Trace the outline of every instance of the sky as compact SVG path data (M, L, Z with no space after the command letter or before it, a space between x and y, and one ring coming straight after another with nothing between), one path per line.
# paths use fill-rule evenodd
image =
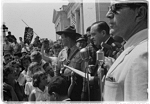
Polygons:
M11 34L16 36L17 40L19 40L19 37L24 37L24 34L25 28L27 25L33 29L35 33L33 38L37 35L42 38L46 38L50 39L54 41L56 40L56 35L55 26L53 22L52 23L53 15L53 11L54 9L58 11L62 6L63 5L68 5L68 0L35 0L37 1L31 0L6 0L2 2L2 23L5 22L5 24L8 28L8 31L11 31Z

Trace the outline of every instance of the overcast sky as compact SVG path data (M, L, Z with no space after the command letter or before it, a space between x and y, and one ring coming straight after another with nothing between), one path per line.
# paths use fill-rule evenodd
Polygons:
M42 0L36 0L36 2L20 2L20 0L14 0L14 1L16 2L12 2L13 1L13 0L11 0L10 4L10 2L2 2L2 22L5 22L6 26L7 26L9 31L11 31L12 34L16 36L17 40L18 40L20 36L22 37L24 36L24 32L26 25L23 21L25 21L35 32L34 36L38 35L42 38L47 38L55 41L56 39L55 27L53 23L52 24L53 15L53 11L54 9L59 10L59 9L62 5L66 5L68 4L68 0L51 0L49 1L51 2L44 2L45 0L42 3ZM5 1L10 1L8 0Z

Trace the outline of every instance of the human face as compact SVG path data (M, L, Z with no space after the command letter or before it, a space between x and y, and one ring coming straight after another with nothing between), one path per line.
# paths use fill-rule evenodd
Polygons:
M80 41L80 47L83 48L86 46L86 42L84 41Z
M5 56L4 59L6 64L10 62L12 60L11 56Z
M26 68L27 69L30 63L31 62L27 59L23 60L23 64L22 62L24 68Z
M61 36L62 42L64 46L68 46L68 38L64 36L66 35L62 34Z
M91 31L90 29L91 37L93 41L96 46L99 46L103 40L104 36L102 33L103 32L99 32L97 26L97 24L96 24L92 26L91 27Z
M21 70L21 67L15 64L11 66L11 71L9 75L8 75L10 80L13 80L14 78L14 80L18 78L20 74Z
M46 86L48 83L47 79L47 75L45 74L41 76L40 79L40 84L44 86Z
M109 8L108 13L107 11L106 17L109 18L110 33L111 35L115 35L115 36L117 35L123 37L125 39L126 39L126 35L131 33L135 26L136 21L135 23L136 16L135 11L132 9L127 5L119 3L113 3Z

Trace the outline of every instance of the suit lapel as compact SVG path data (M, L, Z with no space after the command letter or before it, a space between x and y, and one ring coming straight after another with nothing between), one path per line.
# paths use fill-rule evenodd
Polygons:
M113 72L120 63L122 63L126 55L128 55L134 48L134 46L130 46L132 47L129 47L124 51L122 53L117 59L111 67L108 72L107 75L108 76Z

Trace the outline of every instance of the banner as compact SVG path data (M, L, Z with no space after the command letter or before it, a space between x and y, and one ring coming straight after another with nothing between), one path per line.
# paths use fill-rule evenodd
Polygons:
M24 40L25 45L26 43L29 44L31 43L34 33L33 35L33 29L29 27L25 27Z

